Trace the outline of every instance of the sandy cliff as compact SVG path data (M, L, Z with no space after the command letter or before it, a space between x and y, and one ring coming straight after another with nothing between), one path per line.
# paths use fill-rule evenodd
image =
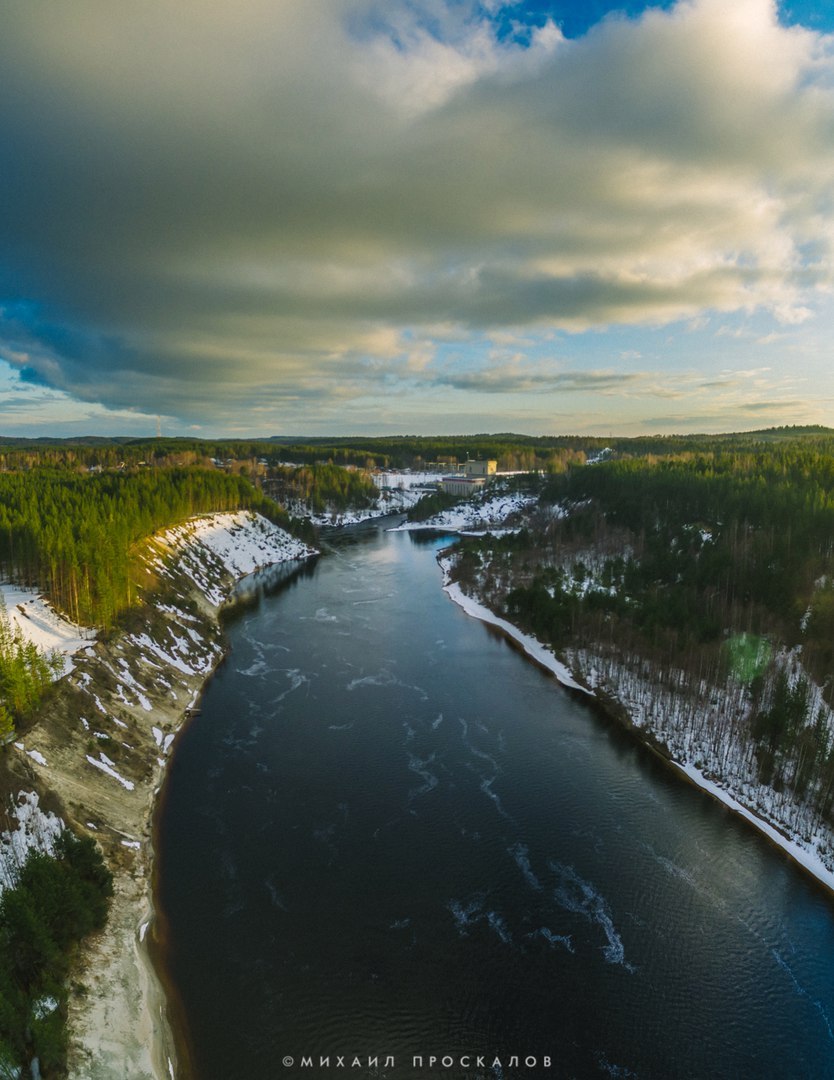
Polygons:
M16 740L12 770L41 794L42 801L78 830L96 836L115 875L115 893L106 929L87 943L73 980L69 1003L70 1076L82 1080L153 1080L177 1075L176 1055L167 1014L165 995L149 959L148 946L154 931L151 887L153 809L173 742L224 652L218 616L237 578L265 565L312 556L314 551L257 515L244 512L200 518L160 535L149 542L144 556L150 600L133 611L127 628L107 640L80 641L71 670L56 687L42 718Z

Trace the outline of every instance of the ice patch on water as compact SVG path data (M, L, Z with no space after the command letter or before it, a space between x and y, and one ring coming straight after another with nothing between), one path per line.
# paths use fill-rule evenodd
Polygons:
M514 859L525 879L532 888L536 890L541 890L542 886L532 869L529 857L529 850L526 845L519 842L506 850Z
M481 920L484 916L483 910L484 896L478 896L465 904L457 900L450 901L447 905L454 919L456 927L461 936L467 936L468 928Z
M779 966L783 969L790 979L798 996L806 998L819 1013L831 1041L834 1041L834 1031L831 1020L821 1002L812 998L808 992L799 982L790 966L776 949L771 949L771 952Z
M480 790L492 800L501 816L511 820L510 816L504 809L500 798L496 793L492 791L492 785L497 778L497 775L489 779L482 779L480 786Z
M638 1074L624 1066L619 1065L609 1062L604 1052L599 1051L596 1056L597 1063L600 1069L607 1075L618 1080L638 1080Z
M476 748L469 740L469 733L470 723L464 718L459 716L458 720L461 726L462 732L461 740L464 746L473 756L485 761L497 772L501 771L501 767L495 759L487 753ZM489 735L488 731L483 725L476 721L472 725L483 733Z
M486 914L487 921L499 938L505 944L512 944L512 938L504 920L498 913L491 911Z
M395 930L399 929L403 929L409 927L412 922L411 918L406 918L397 920L390 924L389 929Z
M264 659L259 658L252 663L248 668L244 669L239 668L238 673L247 677L257 677L269 671L269 667Z
M352 680L347 686L347 691L352 691L359 687L368 686L389 686L396 685L397 681L395 677L389 670L384 669L375 674L359 677Z
M440 713L431 724L432 730L436 730L442 722L444 718L442 713Z
M281 669L282 673L286 676L290 684L287 689L272 699L272 703L276 704L282 701L289 695L305 685L309 685L310 681L309 677L296 668Z
M424 700L428 700L428 693L421 687L403 682L396 677L389 669L384 668L377 673L356 678L350 681L347 686L347 691L353 691L358 688L367 686L388 687L394 686L413 691Z
M530 938L541 937L550 943L552 947L562 946L571 954L575 953L572 939L570 935L560 935L554 934L548 927L542 927L527 935Z
M512 936L503 917L497 911L484 911L485 894L477 894L474 898L465 903L457 900L450 901L447 906L453 916L457 930L462 937L468 936L469 927L485 921L504 944L512 945Z
M272 905L285 912L288 911L282 895L277 888L272 880L267 879L264 884L269 894Z
M602 950L607 962L624 966L631 974L637 969L625 960L624 946L614 924L610 909L604 897L588 882L582 879L573 868L562 864L551 862L550 867L560 880L554 891L554 898L566 910L580 915L593 925L598 925L603 931L608 943Z
M492 756L482 751L478 750L474 747L470 745L468 748L473 755L474 756L488 762L495 771L497 773L501 771L501 767Z
M427 759L423 760L413 755L409 756L408 768L424 781L423 786L409 791L408 802L410 803L416 798L426 794L435 789L439 783L439 778L428 770L427 766L433 763L436 757L436 753L432 753Z

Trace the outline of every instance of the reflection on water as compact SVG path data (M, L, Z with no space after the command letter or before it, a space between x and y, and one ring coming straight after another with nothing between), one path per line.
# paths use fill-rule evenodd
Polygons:
M199 1080L333 1074L339 1054L358 1076L819 1077L834 1075L834 919L829 901L745 826L670 772L444 597L434 555L449 540L366 530L355 532L301 574L284 571L248 585L245 602L227 621L232 654L204 696L202 717L183 735L173 762L161 826L161 899L171 927L169 970L183 997ZM484 1065L433 1072L412 1068L412 1057L481 1055Z

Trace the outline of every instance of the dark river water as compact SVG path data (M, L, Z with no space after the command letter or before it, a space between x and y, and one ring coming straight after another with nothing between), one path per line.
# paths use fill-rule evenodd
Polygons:
M459 1077L834 1078L834 903L746 825L689 785L522 656L500 636L466 615L443 594L436 554L443 541L370 530L340 539L311 569L261 585L227 622L231 653L203 697L202 713L178 742L160 819L159 901L170 928L166 964L180 998L197 1080L323 1076Z

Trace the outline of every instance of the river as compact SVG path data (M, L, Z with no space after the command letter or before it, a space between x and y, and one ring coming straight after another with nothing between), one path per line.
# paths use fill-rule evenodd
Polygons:
M197 1080L322 1076L571 1077L818 1079L834 1076L834 903L748 826L696 789L518 653L502 636L464 614L443 592L435 554L444 541L371 528L339 539L313 567L249 583L248 598L226 622L231 654L206 690L201 713L181 737L169 773L159 823L159 904L169 928L165 962L181 1002Z

